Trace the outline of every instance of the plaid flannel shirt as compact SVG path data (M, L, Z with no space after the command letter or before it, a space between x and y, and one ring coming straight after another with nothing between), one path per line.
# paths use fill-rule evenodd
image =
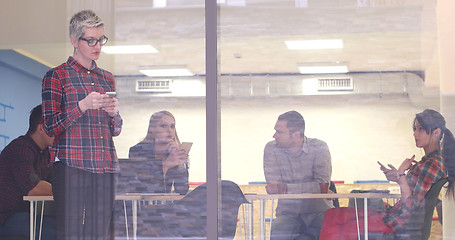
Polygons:
M412 193L405 201L400 201L388 210L383 219L385 224L395 231L400 227L409 222L414 213L420 206L426 194L434 183L438 181L439 179L447 177L447 174L443 162L444 160L439 150L424 156L419 162L411 167L406 176L406 178Z
M95 109L97 110L90 109L83 113L77 103L92 92L97 92L102 93L116 91L114 78L111 73L98 67L94 61L92 69L88 69L84 67L73 58L69 57L67 61L59 66L47 72L43 79L42 88L42 103L45 128L49 135L55 136L54 146L52 147L51 158L53 162L55 157L70 167L73 167L95 173L111 173L119 171L117 155L112 137L120 134L122 126L122 119L118 113L115 117L110 117L106 111Z

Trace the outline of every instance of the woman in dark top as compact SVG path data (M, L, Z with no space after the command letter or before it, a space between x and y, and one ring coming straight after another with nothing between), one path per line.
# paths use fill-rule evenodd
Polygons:
M148 164L151 169L152 183L152 192L157 193L168 193L175 192L183 195L187 193L189 188L188 183L188 154L184 150L180 148L180 141L178 137L175 125L175 118L169 111L160 111L152 114L149 123L148 131L145 139L129 149L129 159L132 161L143 161L143 164Z

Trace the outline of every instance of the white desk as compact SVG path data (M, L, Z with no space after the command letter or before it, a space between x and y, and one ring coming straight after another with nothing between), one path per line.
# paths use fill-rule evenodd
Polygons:
M271 194L245 195L248 201L252 202L257 200L260 201L260 239L265 240L265 202L268 200L291 199L321 199L344 198L364 198L364 225L365 233L368 233L368 209L367 202L368 198L399 198L400 194L370 193L334 193L332 194ZM185 196L177 194L159 194L137 193L131 193L123 195L117 195L114 200L124 200L124 205L126 229L127 239L129 239L127 218L126 211L126 201L132 201L133 240L137 240L137 209L139 201L172 201L181 199ZM53 201L53 196L25 196L24 201L30 201L30 240L34 240L36 217L35 206L40 201L42 201L44 207L44 201ZM252 240L254 231L253 224L254 219L253 212L253 204L248 204L248 239ZM365 240L368 240L368 234L365 234Z
M269 200L290 199L322 199L345 198L364 198L364 218L365 240L368 240L368 206L367 202L368 198L400 198L400 194L373 193L338 193L316 194L304 193L306 194L272 194L244 195L251 203L256 200L260 200L260 239L265 240L265 201ZM248 228L249 230L248 239L252 240L254 231L253 226L253 204L250 203L248 211L249 212L248 217ZM358 230L358 234L360 238L360 234ZM359 224L358 220L356 224ZM356 212L357 214L357 207ZM273 208L272 213L273 215Z
M127 239L129 239L128 228L127 216L126 211L126 201L132 201L133 231L133 239L136 240L137 238L137 207L139 201L158 201L156 200L164 201L168 201L179 200L183 198L183 195L175 194L160 194L138 193L129 193L131 194L120 195L116 195L115 200L122 200L124 203L125 223ZM35 240L36 213L35 205L39 202L43 202L42 206L44 209L44 201L53 201L53 196L24 196L22 200L30 202L30 240ZM39 239L41 239L42 221L40 227ZM41 221L43 218L43 211L41 211Z

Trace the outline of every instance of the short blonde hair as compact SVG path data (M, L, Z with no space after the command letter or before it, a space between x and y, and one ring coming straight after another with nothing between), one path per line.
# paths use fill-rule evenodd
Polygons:
M96 13L91 10L83 10L79 12L75 14L74 14L70 21L69 28L69 34L70 38L73 38L78 39L84 36L86 27L87 28L91 28L104 26L104 23L100 17L96 15Z

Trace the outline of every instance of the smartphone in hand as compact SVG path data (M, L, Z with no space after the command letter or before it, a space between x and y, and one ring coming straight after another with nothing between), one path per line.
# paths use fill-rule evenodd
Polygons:
M116 96L116 92L106 92L106 96L107 95L110 97L115 97Z
M181 149L184 149L186 154L188 154L191 148L193 143L191 142L182 142L180 146Z

